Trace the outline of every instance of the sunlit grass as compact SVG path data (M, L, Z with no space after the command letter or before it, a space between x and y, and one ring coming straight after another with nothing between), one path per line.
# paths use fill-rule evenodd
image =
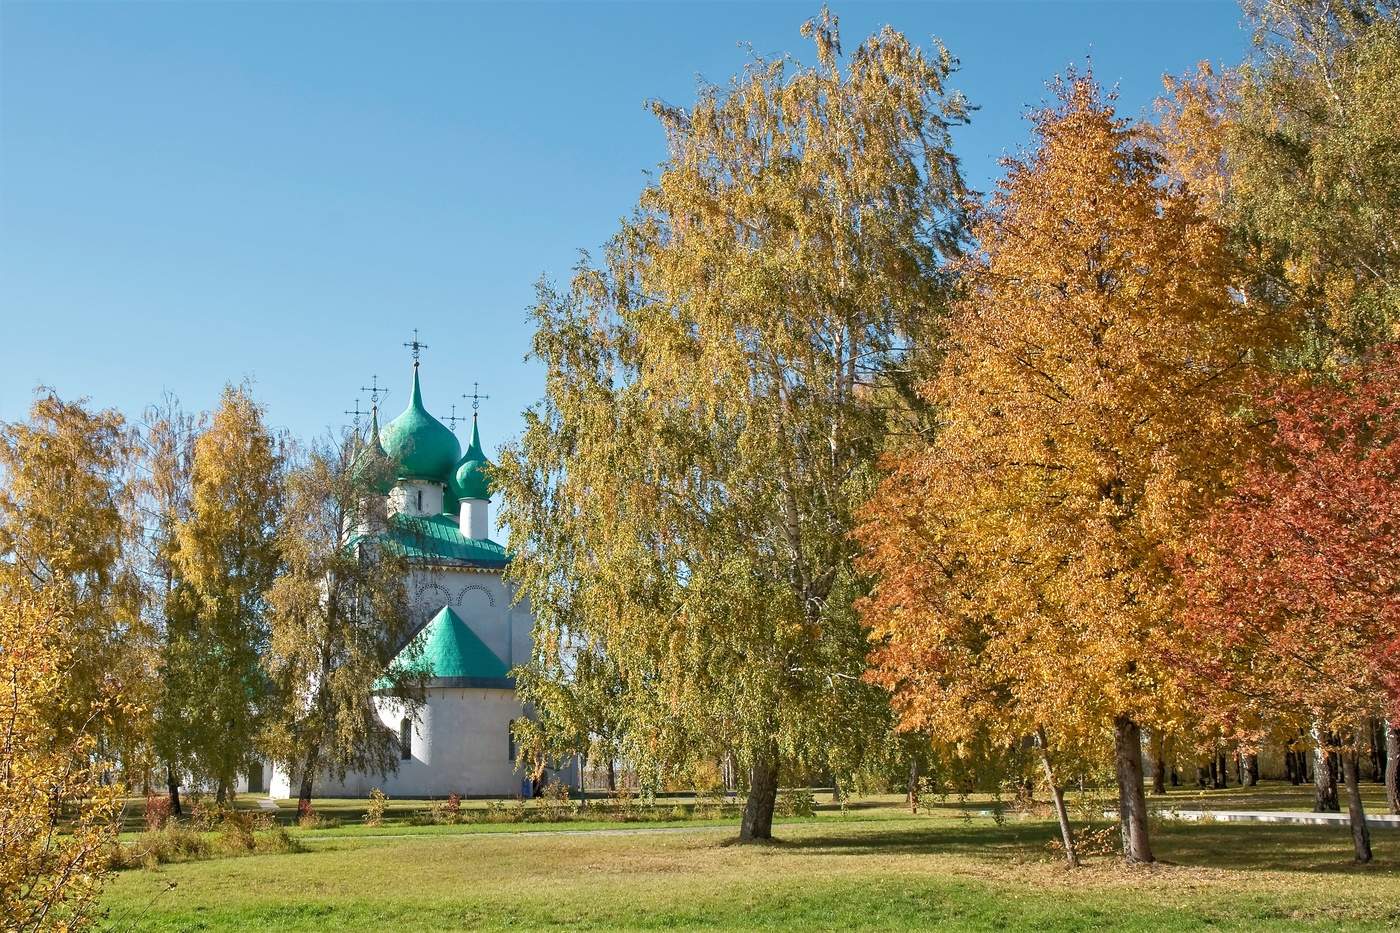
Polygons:
M978 814L995 802L986 797L965 802L927 800L918 817L889 797L822 809L814 819L778 824L779 843L758 847L733 846L734 820L654 832L666 824L602 824L627 833L579 835L589 824L464 825L300 832L310 852L184 864L120 873L106 896L110 928L173 930L447 929L565 925L575 929L669 927L753 928L1146 929L1394 928L1400 921L1400 832L1376 831L1376 863L1360 869L1352 863L1346 828L1224 824L1156 826L1157 866L1128 870L1107 855L1093 856L1084 870L1068 873L1047 846L1056 828L1046 818L1009 812L1000 820ZM1273 787L1255 792L1275 794L1286 809L1306 809L1309 788Z

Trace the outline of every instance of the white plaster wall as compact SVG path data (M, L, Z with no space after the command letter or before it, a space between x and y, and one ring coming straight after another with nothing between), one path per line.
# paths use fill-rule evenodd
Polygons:
M440 483L427 481L403 480L395 484L388 496L388 506L390 513L417 516L433 516L442 513L444 500L444 486ZM418 505L418 492L422 492L422 507Z
M475 540L486 540L490 538L489 508L489 500L475 499L467 499L460 502L459 528L464 529L466 537Z
M411 759L399 761L398 771L387 776L372 774L349 774L342 783L323 778L314 789L315 796L366 796L377 786L392 798L443 797L455 793L470 796L512 796L521 793L523 775L517 772L510 751L509 724L523 712L512 690L475 688L433 688L429 690L412 728ZM384 726L397 734L404 714L402 705L390 697L375 700Z

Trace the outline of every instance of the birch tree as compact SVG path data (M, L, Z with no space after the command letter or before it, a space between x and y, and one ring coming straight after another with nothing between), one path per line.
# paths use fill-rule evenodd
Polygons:
M960 245L965 194L948 134L969 109L946 85L956 63L940 45L926 53L888 27L843 57L835 18L825 11L802 30L816 45L816 65L757 58L726 87L702 85L693 107L652 105L668 140L668 159L610 245L601 266L582 263L567 293L541 288L533 353L546 364L546 399L528 413L526 436L504 454L498 473L514 557L510 573L536 614L536 656L520 681L525 697L541 707L551 701L547 681L570 677L569 651L605 652L618 683L619 743L624 756L657 774L734 754L749 777L741 840L768 839L782 764L825 764L841 723L874 716L870 735L885 736L885 703L861 678L865 648L852 604L863 584L852 567L851 512L867 491L882 437L881 391L893 392L908 343L935 330L948 296L942 264Z

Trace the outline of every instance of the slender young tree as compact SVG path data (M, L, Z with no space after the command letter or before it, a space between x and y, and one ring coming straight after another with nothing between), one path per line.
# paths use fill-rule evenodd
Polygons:
M282 564L275 529L282 502L283 460L279 444L263 423L263 411L243 387L227 386L206 430L195 441L188 516L175 527L175 549L171 558L178 583L168 598L165 678L183 700L181 715L194 771L214 782L220 803L252 759L254 740L260 728L267 686L259 663L268 639L266 596Z
M702 86L693 108L654 105L669 142L669 157L612 243L603 269L581 266L569 294L541 290L534 351L546 366L546 399L529 413L524 440L505 454L498 474L514 556L510 573L536 614L536 657L521 682L525 698L540 707L551 699L544 681L568 675L560 651L605 652L617 677L623 753L655 774L734 754L749 777L741 840L769 839L781 765L824 762L850 716L886 716L879 694L861 681L864 645L851 604L863 587L852 568L851 511L865 493L883 430L877 384L892 392L906 343L933 328L947 300L940 262L958 247L965 196L948 130L967 116L964 100L944 87L956 63L940 46L928 55L888 28L842 57L835 18L825 12L803 29L816 45L817 65L757 59L726 88Z
M183 411L173 396L147 410L141 439L143 470L135 489L138 512L143 528L144 607L154 638L156 686L151 711L151 748L166 785L173 814L182 813L179 787L191 767L190 699L204 689L198 680L190 679L182 662L183 639L194 626L188 615L188 601L175 597L179 581L174 555L176 550L176 528L189 517L195 442L205 426L202 418Z
M275 697L262 746L299 781L299 806L303 812L309 806L315 778L327 774L339 780L352 770L388 773L399 765L397 735L385 728L374 705L375 694L396 696L403 715L413 717L422 698L423 674L408 658L395 658L413 634L404 584L409 570L403 557L374 535L384 524L384 502L379 490L387 477L387 462L356 454L349 439L314 449L288 476L277 542L285 567L268 593L270 640L265 664Z
M1253 349L1266 343L1266 321L1253 307L1234 298L1222 231L1202 213L1195 197L1162 177L1158 158L1141 143L1090 79L1073 77L1056 85L1058 102L1035 116L1036 149L1024 160L1012 161L985 217L973 228L983 252L966 264L966 292L950 322L946 360L926 390L942 419L932 443L911 446L890 461L891 474L866 510L861 532L878 585L862 610L875 638L874 677L892 690L905 716L935 716L968 727L982 715L1029 735L1043 726L1049 749L1087 758L1112 735L1126 859L1151 862L1142 773L1142 726L1167 726L1182 703L1165 676L1159 641L1171 618L1171 545L1225 481L1242 444L1242 426L1232 415L1241 401ZM982 682L995 685L990 696L976 692Z

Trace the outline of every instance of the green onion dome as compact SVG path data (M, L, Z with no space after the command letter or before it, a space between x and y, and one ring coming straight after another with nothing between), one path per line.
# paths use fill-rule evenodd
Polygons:
M356 453L351 470L353 479L357 482L371 482L378 493L387 494L392 487L393 479L392 465L381 441L378 422L377 405L372 410L371 432L369 441Z
M485 500L490 498L489 480L485 469L490 465L481 446L476 418L474 414L471 442L469 448L457 464L449 486L451 494L458 500L476 499Z
M387 455L398 464L397 474L400 479L448 482L451 473L461 454L460 445L453 432L427 412L422 402L417 363L415 362L411 398L407 408L383 429L382 442Z

